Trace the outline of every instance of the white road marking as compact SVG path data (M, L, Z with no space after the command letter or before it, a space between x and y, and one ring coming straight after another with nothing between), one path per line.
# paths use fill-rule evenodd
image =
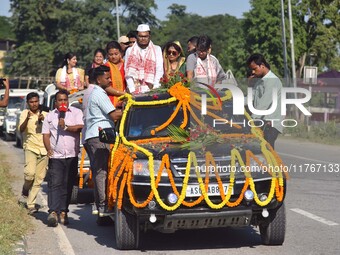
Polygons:
M75 255L75 253L72 246L67 237L62 227L61 227L59 223L58 226L53 228L54 231L58 238L58 244L60 248L61 251L66 255ZM41 193L40 191L38 194L38 197L39 195L41 201L44 208L48 208L47 202L46 200Z
M309 158L304 157L300 156L296 156L296 155L289 154L278 152L277 152L279 155L291 157L299 159L311 161L323 163L328 164L339 164L339 162L333 162L320 160Z
M327 225L330 226L335 226L339 225L338 223L331 221L327 220L323 218L308 212L298 208L292 208L294 209L289 209L291 210L302 215Z

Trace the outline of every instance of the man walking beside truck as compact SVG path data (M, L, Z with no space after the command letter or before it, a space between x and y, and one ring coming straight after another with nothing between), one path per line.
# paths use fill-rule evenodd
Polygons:
M20 116L19 128L21 133L23 134L23 147L25 156L24 177L24 182L22 190L22 196L19 202L24 203L27 199L27 208L29 215L38 211L35 204L37 195L40 189L42 183L45 177L48 163L47 151L46 150L43 143L43 137L41 132L42 128L42 123L47 113L45 112L40 112L39 107L39 95L35 92L31 92L26 97L27 102L29 109L24 109Z

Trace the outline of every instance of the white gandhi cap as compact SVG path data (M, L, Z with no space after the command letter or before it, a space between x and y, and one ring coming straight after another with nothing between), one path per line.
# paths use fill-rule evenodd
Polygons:
M145 32L150 31L150 29L149 25L145 24L140 24L139 26L138 24L137 31L140 32Z

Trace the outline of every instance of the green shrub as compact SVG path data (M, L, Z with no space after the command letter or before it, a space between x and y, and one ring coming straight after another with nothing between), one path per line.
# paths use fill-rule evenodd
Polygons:
M14 249L15 245L22 237L27 231L31 225L29 217L26 210L18 205L17 199L12 190L10 185L12 178L8 171L8 167L1 162L0 165L0 204L1 202L0 211L0 254L14 254Z
M312 123L309 129L307 125L300 123L295 127L289 127L285 128L283 134L302 139L306 139L309 141L330 144L340 144L340 131L339 133L340 128L339 124L336 123L336 121L330 121L326 123Z

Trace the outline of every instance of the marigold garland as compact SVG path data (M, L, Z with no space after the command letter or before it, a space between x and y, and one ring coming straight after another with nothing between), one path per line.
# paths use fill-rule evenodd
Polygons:
M84 176L83 178L84 172L84 163L86 152L84 147L83 146L81 153L81 160L79 166L79 188L82 189L84 184Z
M177 83L168 90L171 98L164 100L141 102L134 101L130 95L121 96L127 98L127 103L121 121L119 131L112 153L108 183L109 205L113 205L116 201L120 210L125 190L126 188L130 200L133 205L138 208L144 208L154 198L163 209L170 211L176 210L181 205L192 207L199 204L204 200L213 209L219 209L225 206L233 207L237 206L242 202L245 192L249 187L254 193L254 199L257 204L261 206L266 206L273 199L275 194L278 201L282 201L284 194L284 184L282 171L269 171L275 166L283 166L282 162L280 158L270 145L264 140L262 131L258 128L254 127L251 128L251 134L231 134L221 135L224 137L250 137L259 139L261 143L261 150L267 163L268 167L261 162L250 150L246 151L246 163L244 163L239 150L235 148L231 150L231 171L228 185L227 194L224 194L223 183L217 171L215 171L215 176L220 190L221 202L216 204L211 201L207 193L210 178L207 170L204 182L198 171L196 173L198 182L202 195L190 202L185 200L186 191L188 184L191 166L197 167L197 160L194 152L189 153L181 192L178 191L174 178L170 168L170 162L168 154L164 154L156 178L154 174L153 154L148 150L140 146L150 142L155 144L164 142L168 143L172 140L168 137L144 139L129 141L124 137L124 128L128 111L133 106L146 106L168 104L178 101L176 109L167 121L153 130L152 134L167 127L176 116L181 107L184 114L184 120L180 127L184 128L187 124L189 111L194 120L200 125L203 124L191 108L190 104L197 108L201 105L196 99L200 98L196 93L190 100L190 90ZM250 159L252 159L264 170L269 169L268 172L271 176L271 184L267 199L264 201L260 201L257 194L254 181L249 171L244 172L245 180L241 193L237 199L233 202L230 201L235 183L235 167L237 163L242 167L250 166ZM132 184L133 172L133 163L136 151L144 154L148 159L150 175L150 183L151 189L149 194L144 202L137 202L134 197ZM171 206L166 205L161 198L157 190L163 170L167 172L168 178L173 191L178 197L177 203ZM212 154L209 151L206 155L206 166L212 165L217 167ZM232 98L231 93L228 91L225 96L221 98L223 102ZM216 105L208 105L208 109L215 109ZM207 112L213 117L220 117L212 113ZM245 113L246 117L251 120L249 115ZM210 98L207 102L214 102ZM118 183L120 183L119 188L118 192Z

